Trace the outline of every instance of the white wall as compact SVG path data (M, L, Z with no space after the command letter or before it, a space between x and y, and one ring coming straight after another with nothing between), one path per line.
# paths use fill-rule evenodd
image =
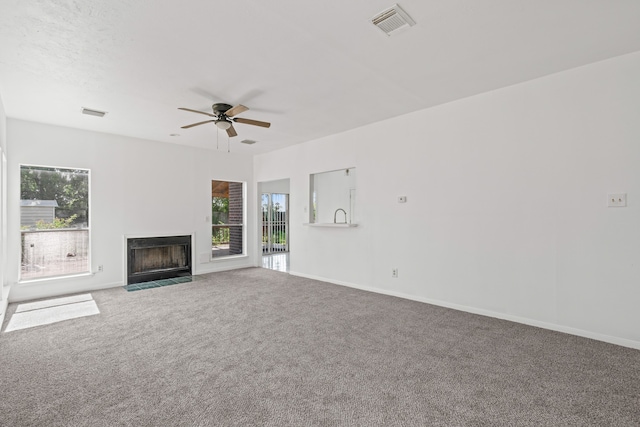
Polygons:
M259 191L259 197L263 193L268 193L289 194L289 179L280 179L278 180L258 183Z
M640 53L635 53L428 109L358 129L255 157L254 176L258 182L277 178L274 173L290 177L292 242L291 269L293 273L508 319L640 348L640 122L638 116L640 101ZM356 167L359 228L339 229L305 227L310 173L350 167ZM606 208L607 193L628 192L628 208ZM391 279L391 268L399 268L399 278ZM400 194L408 197L407 204L396 203Z
M8 119L7 136L10 153L9 166L9 200L8 227L9 233L8 280L15 283L18 279L20 244L19 221L19 164L28 164L86 168L91 169L91 193L90 198L92 266L94 272L99 264L104 266L104 272L89 276L13 285L9 300L14 301L123 285L124 275L124 235L148 235L195 234L195 274L199 273L256 265L254 251L248 250L248 257L201 263L201 256L211 252L211 224L204 219L211 216L211 179L253 182L251 157L113 135L79 130L12 119ZM255 241L255 196L252 185L248 185L247 206L248 215L247 242Z
M1 94L0 95L0 150L6 153L6 114L5 112Z
M9 288L6 281L6 251L7 245L6 226L7 205L6 190L7 186L5 181L6 177L5 165L3 162L3 156L6 156L6 116L1 95L0 96L0 324L1 326L7 306L8 300L7 296Z

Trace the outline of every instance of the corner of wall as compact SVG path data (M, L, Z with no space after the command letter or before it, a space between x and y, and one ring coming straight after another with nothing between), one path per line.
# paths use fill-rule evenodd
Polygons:
M2 95L0 92L0 151L6 153L6 145L7 147L6 138L6 115L2 99Z
M0 291L0 330L1 330L7 310L8 304L8 297L10 290L10 286L8 285L6 286L2 286L2 287Z
M9 285L5 286L6 277L4 273L6 270L7 246L6 225L7 208L6 203L7 199L6 192L6 163L2 160L7 156L6 145L6 116L1 94L0 95L0 329L4 318L8 303Z

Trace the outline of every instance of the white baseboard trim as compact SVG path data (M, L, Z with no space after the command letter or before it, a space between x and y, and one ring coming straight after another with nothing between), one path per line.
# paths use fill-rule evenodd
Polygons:
M571 327L508 314L448 302L439 300L435 300L377 288L359 285L347 282L329 279L328 278L290 271L291 275L325 282L338 285L362 290L401 298L471 313L500 319L554 331L596 340L626 347L640 350L640 342L627 339L584 330Z
M9 302L13 303L36 300L36 299L51 298L75 294L95 291L123 286L123 282L113 282L109 283L101 284L95 286L83 287L80 289L70 288L66 288L56 292L47 292L42 294L34 295L27 293L20 294L15 292L11 295ZM16 284L16 291L20 285Z
M3 324L8 305L8 298L10 290L10 285L3 286L0 282L0 330Z
M206 268L199 268L192 274L195 275L201 275L211 273L226 271L235 270L254 267L253 265L249 264L248 265L240 266L222 266Z

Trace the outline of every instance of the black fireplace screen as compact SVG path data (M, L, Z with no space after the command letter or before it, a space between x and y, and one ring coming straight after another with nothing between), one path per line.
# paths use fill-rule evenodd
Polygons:
M191 235L181 236L138 238L127 239L127 245L128 253L127 258L128 284L139 283L191 275L192 271L191 262Z

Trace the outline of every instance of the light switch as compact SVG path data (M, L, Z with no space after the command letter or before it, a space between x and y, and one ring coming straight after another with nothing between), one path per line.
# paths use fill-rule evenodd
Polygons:
M625 193L618 193L614 194L609 194L608 197L608 201L607 206L610 207L626 207L627 205L627 194Z

